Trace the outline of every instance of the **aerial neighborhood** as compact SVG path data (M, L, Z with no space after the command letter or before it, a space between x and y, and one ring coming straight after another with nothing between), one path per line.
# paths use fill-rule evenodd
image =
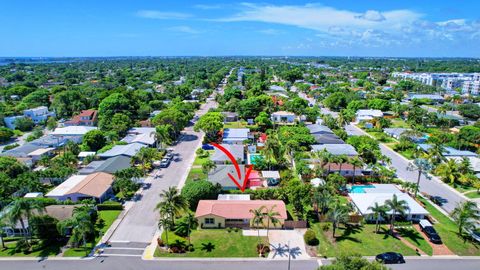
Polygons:
M480 256L480 178L480 117L479 74L450 70L448 60L439 60L444 72L436 73L438 62L426 61L419 69L415 59L376 59L385 66L380 68L367 57L350 60L339 58L192 58L107 59L102 61L43 64L11 64L0 67L1 118L3 125L0 129L0 256L61 257L128 256L160 261L166 258L255 258L262 261L338 259L348 252L354 256L376 256L375 267L382 267L380 263L408 262L410 257ZM465 70L480 70L479 63L464 62Z

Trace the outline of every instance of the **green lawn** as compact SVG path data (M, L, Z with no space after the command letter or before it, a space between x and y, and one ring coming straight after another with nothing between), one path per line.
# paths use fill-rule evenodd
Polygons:
M203 165L206 161L208 161L210 156L214 153L214 150L207 150L207 151L209 154L209 156L202 158L196 155L196 157L193 164L195 167L195 165L199 166Z
M228 232L226 229L200 229L192 232L191 237L191 242L194 246L195 250L194 251L181 254L168 253L162 249L158 249L154 252L156 257L258 257L256 246L258 243L258 238L254 236L242 236L242 230ZM186 240L171 233L169 233L169 242L173 242L176 240L182 240L188 243ZM262 237L262 241L266 243L268 238ZM162 237L165 241L165 232Z
M236 122L224 123L224 128L257 128L257 125L248 125L248 123L244 121L238 121Z
M203 173L202 169L200 168L192 168L189 173L187 177L187 182L189 181L193 181L202 179L206 179L207 177L207 175Z
M104 225L100 227L97 223L95 227L99 235L95 239L95 244L89 243L86 248L82 247L78 248L70 248L65 251L63 255L65 257L82 257L88 254L98 242L105 233L116 219L121 211L119 210L103 210L98 212L98 218L104 219Z
M370 131L367 129L364 130L368 133L368 134L372 136L379 141L385 143L391 143L396 141L396 140L392 138L383 132L374 131Z
M390 127L395 128L410 128L408 124L403 120L401 119L398 118L390 120L392 121L392 126Z
M417 230L410 226L409 227L403 228L396 228L399 233L401 237L402 237L421 250L427 254L431 256L433 254L433 250L431 246L423 236Z
M417 150L409 149L408 149L404 151L396 151L404 157L410 160L414 159L416 151Z
M480 193L475 190L473 191L471 191L464 194L467 197L473 199L480 198Z
M382 228L378 234L374 233L375 225L368 224L360 227L338 228L336 232L336 241L333 240L332 235L332 227L327 231L323 231L321 228L324 223L317 223L312 227L315 231L320 241L318 252L320 256L334 257L342 253L348 252L358 253L365 256L370 256L389 251L401 252L405 256L412 255L416 255L415 251L404 244L399 240L391 236L387 233L388 229L387 227Z
M46 246L39 250L37 250L27 254L25 254L22 252L15 253L15 246L16 246L15 242L7 242L5 243L6 249L2 249L0 245L0 257L8 257L12 256L21 257L39 257L56 256L60 251L60 245L52 245Z
M454 222L448 217L443 214L438 210L431 204L423 198L419 198L425 206L425 209L439 222L435 224L434 223L434 227L442 239L443 243L453 252L458 255L465 256L480 256L480 245L465 240L457 234L458 230Z

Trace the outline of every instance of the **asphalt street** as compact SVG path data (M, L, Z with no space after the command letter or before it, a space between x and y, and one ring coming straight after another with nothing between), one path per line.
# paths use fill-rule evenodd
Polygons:
M172 186L177 187L186 176L194 159L195 151L201 144L203 137L202 133L193 131L193 126L189 126L184 130L178 143L173 147L175 156L169 167L160 169L151 174L157 177L150 177L145 181L151 183L151 187L143 192L141 198L133 204L111 237L109 242L133 242L150 243L157 228L157 223L159 216L158 211L155 211L155 206L160 200L159 196L162 192ZM205 114L208 110L216 105L214 101L209 101L202 106L196 113L198 116Z

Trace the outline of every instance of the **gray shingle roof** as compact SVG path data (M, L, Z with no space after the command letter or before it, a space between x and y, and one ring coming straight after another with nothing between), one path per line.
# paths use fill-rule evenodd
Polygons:
M115 146L111 149L105 152L98 155L99 157L104 158L108 158L122 155L131 157L135 155L141 148L146 147L146 145L138 143L131 143L133 144L123 145L117 145Z
M233 177L237 178L237 173L235 169L234 165L217 165L215 169L211 171L208 175L208 180L211 182L215 184L217 183L221 185L224 189L228 189L237 188L237 187L228 175L228 173L232 174ZM242 181L238 183L242 186L245 173L245 166L243 165L239 165L241 173L241 177Z
M332 130L326 126L317 124L311 124L306 126L310 131L310 134L334 134Z
M312 151L321 151L324 149L330 153L334 155L342 155L353 156L357 156L358 154L354 147L352 145L346 144L325 144L321 145L312 145Z
M222 148L223 147L231 153L237 161L244 162L244 147L243 145L231 144L221 144ZM227 155L217 148L215 148L215 151L211 158L211 160L215 162L219 162L230 161L230 160Z

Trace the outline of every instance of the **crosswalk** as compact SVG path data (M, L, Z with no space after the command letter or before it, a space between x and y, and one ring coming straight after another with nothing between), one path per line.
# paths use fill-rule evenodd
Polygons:
M109 246L104 248L102 253L100 254L103 256L112 256L133 257L142 257L143 253L145 249L149 244L150 243L134 242L129 242L113 241L115 242L110 242Z

